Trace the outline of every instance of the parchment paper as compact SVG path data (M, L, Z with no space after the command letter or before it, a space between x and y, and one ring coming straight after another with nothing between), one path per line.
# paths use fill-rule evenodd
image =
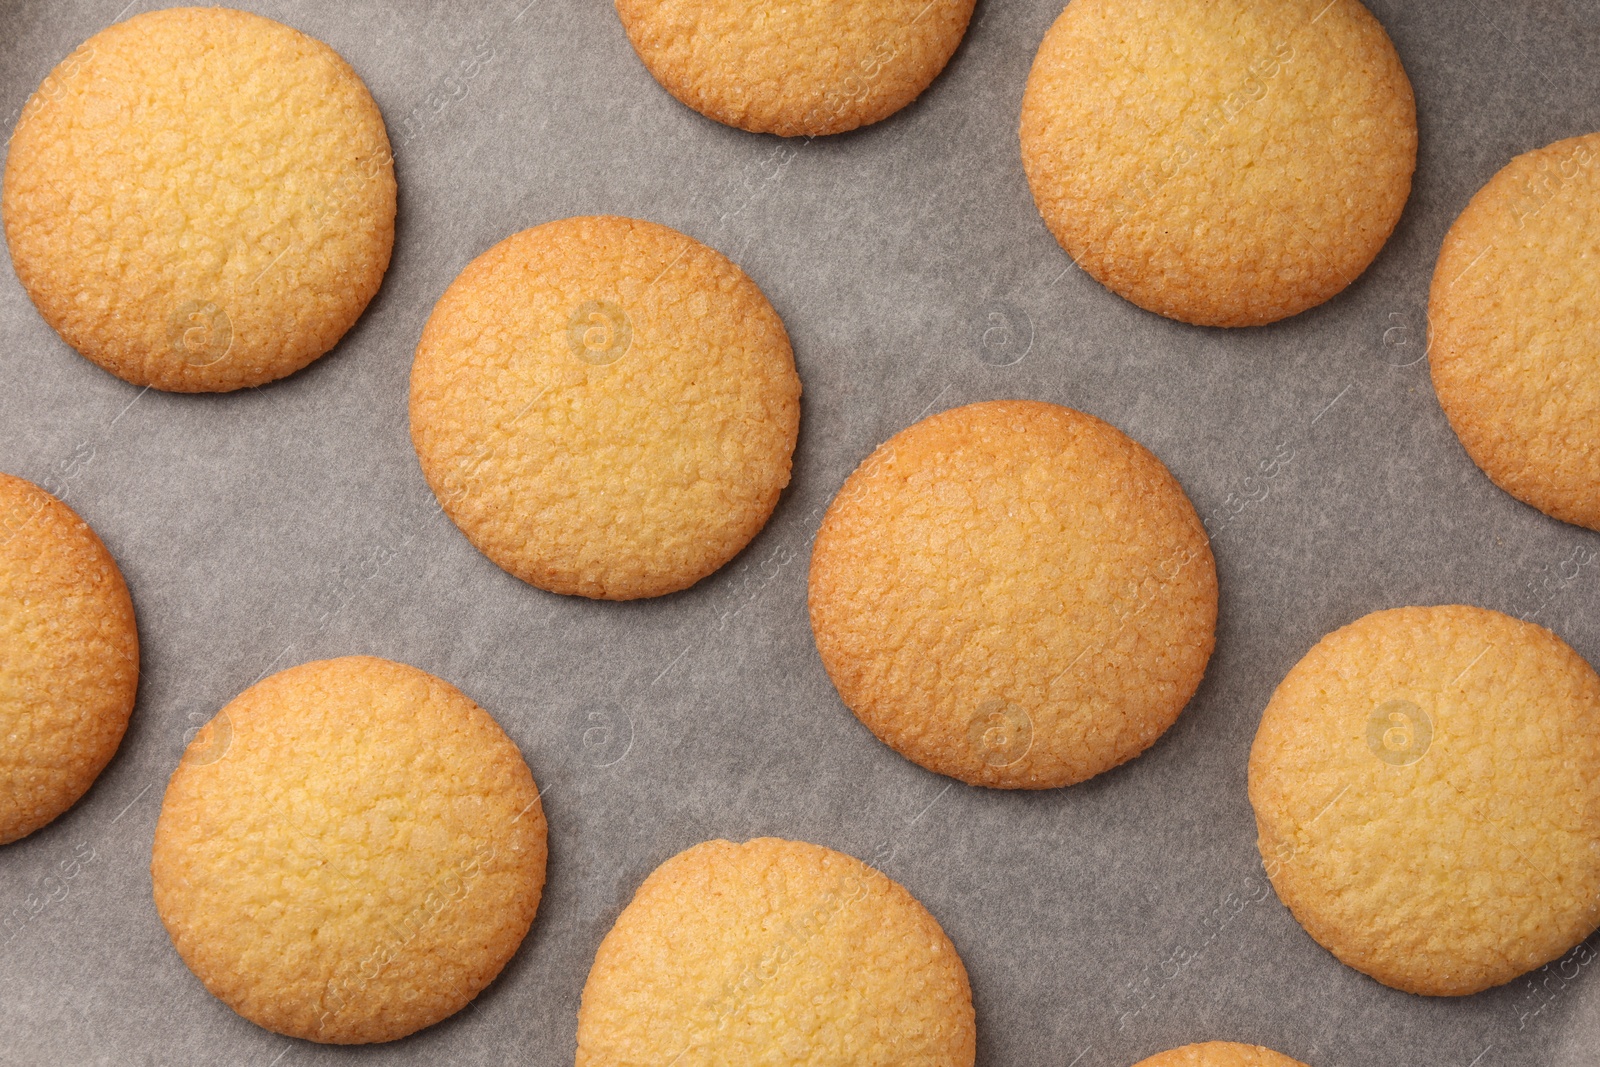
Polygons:
M241 4L330 42L363 76L383 108L395 146L401 203L394 263L371 309L333 352L291 379L238 395L179 396L129 387L71 352L38 317L5 260L0 276L0 468L53 487L97 529L122 565L138 608L145 667L136 712L120 752L79 806L0 856L0 1061L23 1064L571 1063L578 998L597 944L645 874L673 853L709 837L791 836L872 858L924 902L957 944L974 982L981 1064L1123 1067L1166 1047L1216 1037L1264 1043L1319 1067L1584 1067L1600 1063L1600 941L1523 980L1469 999L1431 1000L1392 991L1341 965L1301 930L1264 881L1245 787L1247 750L1271 688L1319 636L1367 612L1408 603L1471 602L1536 619L1600 662L1600 536L1548 519L1497 490L1469 461L1438 408L1424 362L1426 291L1442 235L1472 193L1517 152L1600 128L1600 6L1590 0L1371 0L1415 82L1422 148L1414 195L1393 239L1369 272L1332 303L1276 326L1233 333L1191 328L1139 311L1072 267L1034 212L1014 134L1029 62L1062 0L984 0L951 67L915 105L882 124L835 138L788 142L720 127L674 102L643 70L605 0L284 0ZM1101 415L1154 449L1211 523L1223 594L1217 651L1197 698L1151 752L1086 784L1038 795L972 789L923 771L876 741L842 706L817 660L805 613L806 560L821 510L860 458L923 413L1002 396L1048 399ZM531 935L497 982L454 1018L393 1045L342 1049L289 1040L246 1023L205 991L172 950L149 897L148 852L166 780L192 730L268 670L350 652L390 656L443 676L484 704L518 743L543 788L552 837L548 889ZM770 525L734 563L687 592L655 601L611 605L548 595L502 574L434 510L407 436L410 355L433 302L468 260L518 228L586 212L636 215L671 225L728 253L761 285L791 330L806 397L794 479ZM7 1L0 9L0 112L6 128L47 71L84 38L147 3ZM1292 453L1261 495L1259 464Z

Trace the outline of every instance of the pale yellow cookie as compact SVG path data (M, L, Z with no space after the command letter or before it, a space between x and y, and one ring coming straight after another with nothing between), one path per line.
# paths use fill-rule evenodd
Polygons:
M1600 925L1600 677L1576 652L1544 628L1478 607L1406 607L1368 615L1322 638L1290 672L1271 697L1252 748L1248 778L1263 860L1278 895L1312 936L1345 963L1398 990L1429 995L1467 995L1510 980L1561 956Z
M139 647L133 608L126 584L114 560L91 528L65 504L30 482L0 473L0 844L16 840L48 824L85 793L118 748L133 708L139 672Z
M1214 1041L1188 1045L1157 1054L1139 1062L1135 1067L1307 1067L1303 1063L1265 1047L1232 1042Z
M1 206L14 270L46 321L75 349L112 373L138 385L185 392L222 391L261 384L294 372L328 351L354 323L380 286L393 243L396 192L388 140L379 110L359 76L328 45L266 18L223 8L176 8L137 15L91 37L54 69L22 110L9 147Z
M554 592L617 600L660 595L688 587L732 559L765 524L788 480L798 430L800 386L784 324L755 284L726 257L693 239L659 224L616 217L580 217L544 224L504 239L469 264L439 299L417 347L411 380L411 432L423 472L445 511L475 546L512 575Z
M1357 0L1071 0L1040 46L1024 95L1020 132L1024 165L1038 209L1062 246L1092 277L1142 308L1186 322L1212 326L1248 326L1276 321L1322 303L1348 286L1373 260L1390 235L1408 198L1417 150L1416 110L1409 82L1385 30Z
M666 861L645 880L601 944L583 991L577 1030L577 1067L619 1067L648 1064L700 1067L739 1064L805 1067L971 1067L975 1056L975 1018L965 967L937 921L900 885L855 858L815 845L765 837L740 844L719 840L702 843Z
M278 1033L319 1042L356 1043L396 1039L456 1013L493 980L523 940L537 909L545 877L546 825L534 781L517 747L489 715L453 686L410 666L371 657L346 657L293 667L258 682L229 703L191 743L169 784L156 830L151 868L156 906L181 958L210 991L247 1019Z
M1445 237L1430 291L1430 368L1440 403L1469 455L1497 485L1518 499L1558 519L1600 531L1600 337L1595 330L1596 309L1600 307L1600 133L1558 142L1515 158L1476 194Z
M795 136L839 133L882 120L911 103L940 73L962 40L975 0L788 0L778 3L743 0L616 0L617 11L630 41L652 75L679 101L719 122L753 132Z
M1046 788L1078 782L1138 755L1169 727L1197 688L1213 647L1217 604L1216 571L1205 530L1181 487L1156 457L1112 426L1072 409L1034 401L996 401L957 408L916 423L881 446L847 480L825 515L814 545L809 583L810 615L821 659L845 703L880 739L924 767L975 784L1007 788Z

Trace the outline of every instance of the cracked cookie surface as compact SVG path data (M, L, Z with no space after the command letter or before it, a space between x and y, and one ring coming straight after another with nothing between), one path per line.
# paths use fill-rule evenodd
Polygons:
M682 1067L734 1064L805 1067L971 1067L975 1057L975 1021L967 973L953 945L932 915L900 885L853 857L813 844L764 837L739 844L721 840L702 843L672 857L648 876L601 943L581 998L576 1067L677 1063Z
M244 1017L278 1033L329 1044L394 1040L459 1011L493 980L523 941L537 909L545 879L547 832L538 791L518 748L487 713L453 686L416 668L379 658L355 656L303 664L257 682L224 707L190 744L168 785L156 829L151 868L156 907L179 955L208 990Z
M21 478L0 474L0 844L21 838L56 819L84 794L117 750L134 706L139 672L139 645L132 602L121 572L100 538L71 508L41 488Z
M1402 608L1375 612L1325 636L1293 667L1270 698L1250 753L1249 786L1263 861L1278 895L1310 935L1345 963L1394 988L1425 995L1465 995L1498 985L1559 957L1600 925L1600 677L1573 649L1547 629L1490 610L1465 606Z
M1022 157L1037 207L1061 246L1096 280L1144 309L1185 322L1213 326L1259 325L1291 316L1332 298L1363 272L1387 241L1408 198L1417 150L1416 109L1409 81L1383 27L1355 0L1071 0L1042 41L1026 86L1020 126Z
M843 132L882 120L911 103L941 72L963 38L975 0L786 0L782 3L751 3L746 0L616 0L616 9L630 41L652 76L678 100L711 119L752 132L807 137Z
M1558 142L1515 158L1481 189L1452 226L1443 243L1429 295L1429 367L1440 403L1467 452L1492 481L1512 496L1560 520L1600 531L1600 336L1594 328L1594 309L1600 305L1600 133Z
M880 446L846 481L824 516L813 550L809 582L810 617L821 660L844 702L878 738L922 766L973 784L1007 788L1048 788L1081 781L1139 755L1172 724L1199 684L1214 644L1217 603L1216 569L1205 530L1181 486L1157 457L1108 423L1068 408L1036 401L994 401L957 408L920 421Z
M508 237L470 262L438 301L418 344L411 378L410 431L425 476L446 513L480 551L517 578L553 592L616 600L662 595L688 587L727 563L763 528L787 482L798 433L801 389L787 333L775 310L748 275L718 252L664 225L617 217L579 217L544 224Z
M183 392L224 391L262 384L297 371L331 349L362 314L386 271L393 243L396 191L389 143L378 107L358 75L328 45L267 18L223 8L174 8L137 15L92 36L52 71L21 112L9 149L0 206L15 273L48 324L85 357L133 384Z

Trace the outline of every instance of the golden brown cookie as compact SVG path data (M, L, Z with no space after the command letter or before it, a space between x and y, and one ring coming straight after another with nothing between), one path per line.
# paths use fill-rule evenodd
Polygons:
M258 682L225 706L189 746L168 787L156 831L151 869L157 909L182 959L211 992L253 1023L289 1036L330 1043L361 1043L396 1039L456 1013L494 979L524 938L536 912L545 878L546 826L535 784L519 751L490 716L456 688L413 667L372 657L346 657L293 667Z
M1394 988L1426 995L1465 995L1495 986L1559 957L1600 924L1600 676L1570 647L1544 628L1477 607L1408 607L1369 614L1321 639L1279 684L1264 714L1249 760L1249 793L1256 815L1261 853L1276 892L1310 934L1343 962Z
M30 482L0 473L0 844L16 840L47 824L70 807L87 790L117 750L134 705L139 669L139 647L132 602L119 568L94 531L65 504Z
M746 0L616 0L616 7L628 37L651 74L678 100L711 119L752 132L795 136L839 133L882 120L911 103L941 72L963 38L975 0L802 0L753 6Z
M1040 46L1025 91L1021 122L1022 157L1037 206L1057 240L1092 277L1142 308L1186 322L1212 326L1248 326L1276 321L1322 303L1348 286L1373 260L1391 233L1408 198L1417 149L1415 104L1407 77L1384 29L1357 0L1071 0Z
M852 474L826 512L813 551L809 584L810 616L822 662L847 706L882 740L923 767L974 784L1007 788L1049 788L1083 780L1138 755L1168 728L1196 690L1213 647L1217 605L1216 567L1203 526L1181 487L1157 458L1115 428L1089 415L1039 401L995 401L954 409L919 422L883 444Z
M352 325L380 286L393 243L396 192L388 140L379 110L358 75L328 45L266 18L223 8L175 8L138 15L92 36L51 72L21 112L7 155L3 199L4 225L15 271L45 320L75 349L112 373L138 385L185 392L223 391L262 384L294 372L329 350Z
M688 587L726 563L762 529L788 480L798 429L800 386L784 324L755 284L722 254L661 224L615 217L579 217L541 225L506 238L469 264L439 299L418 344L411 379L411 432L424 474L447 514L479 550L516 577L553 592L616 600L660 595Z
M1187 1045L1158 1054L1141 1061L1134 1067L1307 1067L1303 1063L1265 1047L1225 1041L1214 1041Z
M601 944L581 997L576 1067L671 1064L681 1067L730 1064L805 1065L812 1067L970 1067L975 1058L975 1019L965 967L937 921L900 885L853 857L811 844L764 837L741 844L719 840L702 843L666 861L645 880Z
M1600 133L1558 142L1515 158L1476 194L1445 237L1430 291L1430 368L1440 403L1469 455L1497 485L1518 499L1558 519L1600 531L1600 340L1592 326L1600 298Z

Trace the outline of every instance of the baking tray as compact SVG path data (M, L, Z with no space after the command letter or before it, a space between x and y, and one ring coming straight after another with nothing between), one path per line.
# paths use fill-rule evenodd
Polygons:
M1410 72L1420 107L1420 161L1412 199L1390 244L1362 278L1330 303L1270 328L1196 329L1142 312L1074 269L1033 210L1014 133L1027 70L1061 0L983 0L952 64L916 104L881 124L833 138L788 141L726 129L679 105L646 74L605 0L339 2L286 1L242 5L327 41L361 73L384 111L397 158L400 204L393 264L372 306L336 350L286 381L232 395L180 396L130 387L71 352L38 317L5 261L0 276L0 468L51 487L93 524L120 562L138 609L145 673L122 750L74 810L0 854L0 1062L28 1064L571 1063L578 1001L596 946L645 874L672 854L706 838L776 835L813 841L872 860L926 903L957 945L972 976L982 1064L1123 1067L1163 1048L1214 1037L1264 1043L1318 1067L1591 1067L1600 1061L1600 939L1526 979L1465 999L1426 999L1390 990L1339 964L1300 929L1264 880L1245 786L1248 746L1272 687L1320 635L1375 608L1464 601L1535 619L1600 662L1600 535L1550 520L1493 488L1455 441L1430 389L1425 356L1426 292L1442 235L1474 191L1516 153L1600 128L1600 4L1593 0L1371 0ZM1199 693L1169 733L1141 758L1079 786L1034 794L975 789L923 771L882 745L844 709L817 660L804 607L808 555L822 508L876 444L926 413L986 398L1054 400L1101 416L1145 443L1174 470L1212 529L1222 591L1217 650ZM152 906L147 858L163 791L187 738L226 701L271 669L354 652L401 659L452 681L489 709L520 746L544 792L551 833L548 888L531 934L498 981L455 1017L398 1043L365 1048L322 1047L257 1029L210 996L177 958ZM724 250L762 286L790 329L806 395L794 478L766 530L730 565L686 592L645 603L597 603L543 593L500 572L436 511L407 438L410 355L433 303L468 260L516 229L590 212L644 216ZM9 1L0 7L0 112L7 127L48 70L83 39L146 3Z

